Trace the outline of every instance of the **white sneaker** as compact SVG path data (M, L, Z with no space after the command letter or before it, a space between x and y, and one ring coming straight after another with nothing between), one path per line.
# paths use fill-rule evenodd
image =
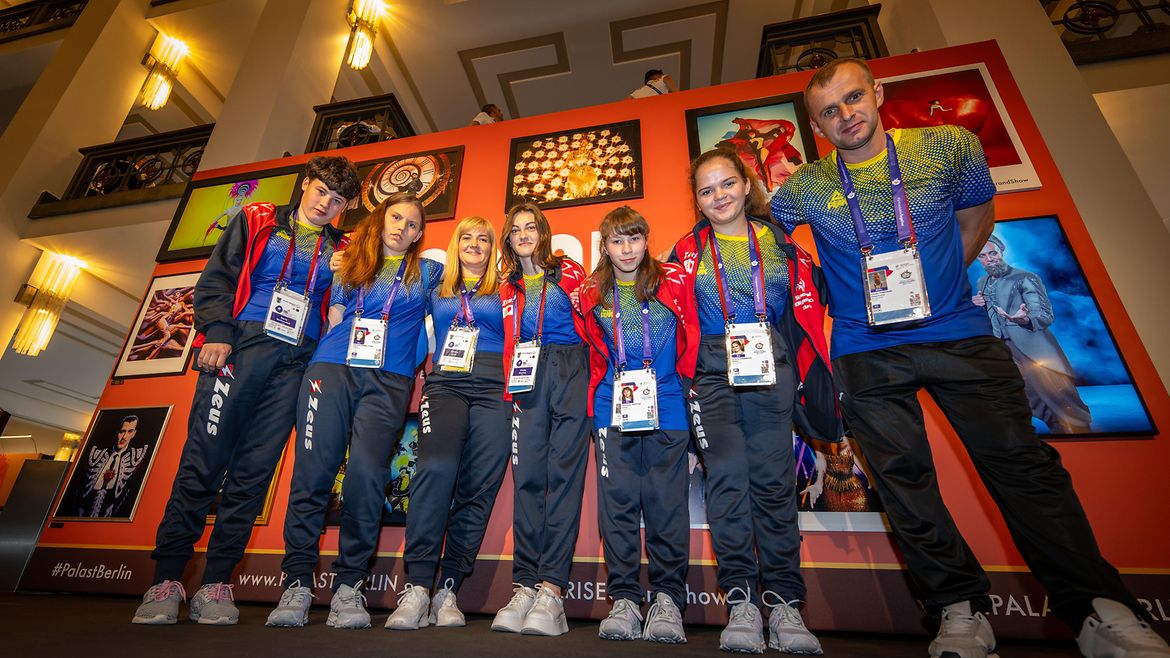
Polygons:
M465 617L458 607L456 595L452 589L454 583L453 579L449 578L444 582L444 587L437 592L431 602L430 609L430 622L437 627L462 627L466 625Z
M744 653L764 653L766 646L763 636L763 621L758 607L750 601L750 597L747 591L742 588L734 587L728 592L727 603L732 606L729 613L729 621L720 636L720 650Z
M1170 657L1170 646L1145 622L1137 617L1129 607L1117 601L1103 598L1095 598L1092 602L1095 613L1087 617L1077 637L1078 647L1085 658L1161 658Z
M598 634L601 639L612 640L634 640L639 638L641 634L641 625L642 617L635 603L627 599L616 599L609 614L600 624Z
M237 623L239 618L239 610L235 604L232 589L232 585L224 583L215 583L202 586L191 599L189 603L189 618L197 623L207 625L233 625Z
M176 624L178 619L180 603L186 600L185 591L180 581L165 580L150 587L144 595L142 604L138 607L131 623L137 624L160 625Z
M525 618L533 606L537 593L535 589L514 582L514 593L512 598L506 606L500 609L494 619L491 627L493 631L520 633L523 628Z
M384 625L385 629L398 630L416 630L429 625L429 607L430 603L429 592L427 588L413 585L408 583L401 593L397 602L397 608L389 617Z
M939 631L929 648L931 658L988 658L995 652L996 642L989 622L982 612L972 612L970 601L963 601L945 607L943 611Z
M343 584L335 592L332 599L326 625L334 628L351 629L370 628L370 616L365 607L365 595L359 590L363 583L359 582L353 587Z
M564 611L562 596L553 593L549 588L540 587L532 606L525 618L521 633L527 635L558 636L569 631Z
M765 591L762 598L766 606L770 608L768 623L769 627L769 647L778 650L782 653L804 655L822 655L823 651L819 641L805 626L801 615L796 606L800 601L788 601L771 591ZM774 602L770 603L769 596Z
M277 607L269 614L266 625L270 627L302 627L308 622L310 605L313 597L311 589L300 585L300 580L291 583L282 594Z
M647 613L643 635L643 639L653 642L676 644L686 643L686 638L682 623L681 612L672 599L666 593L658 592L655 596L655 601Z

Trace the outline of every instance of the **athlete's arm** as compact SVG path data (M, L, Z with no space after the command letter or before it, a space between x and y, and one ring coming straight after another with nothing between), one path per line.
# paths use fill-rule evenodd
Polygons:
M220 369L226 364L226 360L230 355L232 351L232 345L228 343L205 343L200 349L197 362L198 369L208 372L213 372Z
M989 200L979 205L955 211L955 216L960 228L963 245L965 266L970 266L974 261L992 233L995 221L993 199Z
M342 305L336 304L329 307L327 313L327 318L328 324L326 334L336 326L341 323L343 316L345 307Z
M233 343L235 331L234 307L239 278L244 264L244 258L248 237L248 217L241 211L229 224L224 234L217 243L214 250L196 284L194 298L195 328L206 336L205 351L211 343Z

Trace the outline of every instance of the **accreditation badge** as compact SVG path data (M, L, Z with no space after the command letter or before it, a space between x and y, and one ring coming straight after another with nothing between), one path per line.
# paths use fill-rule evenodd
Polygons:
M755 323L734 323L728 325L725 336L725 344L728 361L728 381L733 386L751 386L770 385L776 382L771 333L767 324L762 322Z
M446 339L441 352L438 364L443 371L464 372L470 372L473 366L479 330L478 328L464 327L452 327L448 330Z
M381 368L383 364L386 333L386 321L379 317L371 318L364 318L359 316L354 318L351 331L346 361L347 366L359 368Z
M614 381L615 415L611 424L615 425L623 432L651 431L658 428L658 418L656 378L653 368L623 371Z
M868 319L870 327L929 318L931 314L919 253L916 247L912 245L898 250L877 254L868 254L862 258L863 281Z
M537 341L516 344L514 352L508 381L507 392L511 394L528 392L534 389L538 363L541 348Z
M309 299L304 295L291 290L284 286L279 286L273 291L264 326L265 332L269 336L293 345L299 345L303 336L307 321L309 306Z

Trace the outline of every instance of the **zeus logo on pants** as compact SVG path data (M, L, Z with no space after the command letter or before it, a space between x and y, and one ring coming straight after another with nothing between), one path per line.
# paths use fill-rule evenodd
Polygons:
M709 446L701 420L701 408L697 399L692 399L688 404L694 435L697 440L698 446L701 450L706 450Z
M519 417L514 415L512 419L512 426L511 437L512 441L511 452L511 461L514 466L518 464L518 434L520 423Z
M421 402L419 410L420 428L420 434L429 434L431 430L429 415L429 401L424 397Z
M315 413L318 409L319 401L317 397L310 395L308 402L308 408L306 413L304 435L304 446L306 450L313 450L313 423L315 419Z
M599 453L599 472L601 477L608 478L608 467L605 442L608 434L608 428L597 429L597 442Z
M218 424L220 421L222 408L230 391L230 383L217 378L214 385L213 394L211 398L211 407L208 414L208 420L206 424L206 433L212 436L217 436L218 432Z

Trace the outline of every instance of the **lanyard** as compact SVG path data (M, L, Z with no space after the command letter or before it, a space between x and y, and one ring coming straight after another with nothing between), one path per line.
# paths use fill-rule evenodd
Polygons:
M892 136L886 133L888 161L893 197L893 205L897 230L898 241L905 246L911 246L917 241L914 230L896 151ZM848 169L839 152L836 159L839 174L862 254L867 256L874 250L874 243L866 226Z
M749 243L749 259L751 271L752 290L755 313L760 322L766 321L766 304L759 244L754 228L749 219L748 223ZM712 234L709 242L712 247L712 255L715 273L718 285L721 306L726 323L730 324L735 322L735 310L733 306L728 312L728 301L731 295L728 285L723 277L723 264L718 245L718 238L712 228Z
M613 337L615 348L615 376L626 369L627 357L624 343L623 330L621 320L623 313L621 306L618 286L615 279L612 296L613 313L612 320ZM650 331L649 312L649 300L643 300L640 321L642 334L643 352L643 368L649 368L653 360Z
M403 255L402 260L385 302L382 307L381 315L383 322L388 321L389 312L397 293L401 286L403 280L406 267L406 257ZM363 315L364 307L365 287L359 288L356 314L359 319Z
M547 273L545 273L541 290L541 296L536 329L535 341L539 344L542 334L543 322L545 307L547 284ZM514 342L519 343L521 339L519 324L520 317L526 304L526 294L522 294L524 301L513 315L513 328Z
M453 320L453 325L457 325L460 320L466 317L466 322L468 326L474 326L475 322L474 314L471 305L471 300L478 291L482 283L484 274L481 276L470 290L467 289L464 281L460 279L461 297L461 301L460 308Z
M295 264L291 262L295 252L296 234L296 210L290 214L291 227L289 245L277 283L277 288L281 287L284 281L286 272L292 264L295 271ZM318 270L317 265L325 233L322 227L310 266L309 276L304 295L308 298L314 289Z

